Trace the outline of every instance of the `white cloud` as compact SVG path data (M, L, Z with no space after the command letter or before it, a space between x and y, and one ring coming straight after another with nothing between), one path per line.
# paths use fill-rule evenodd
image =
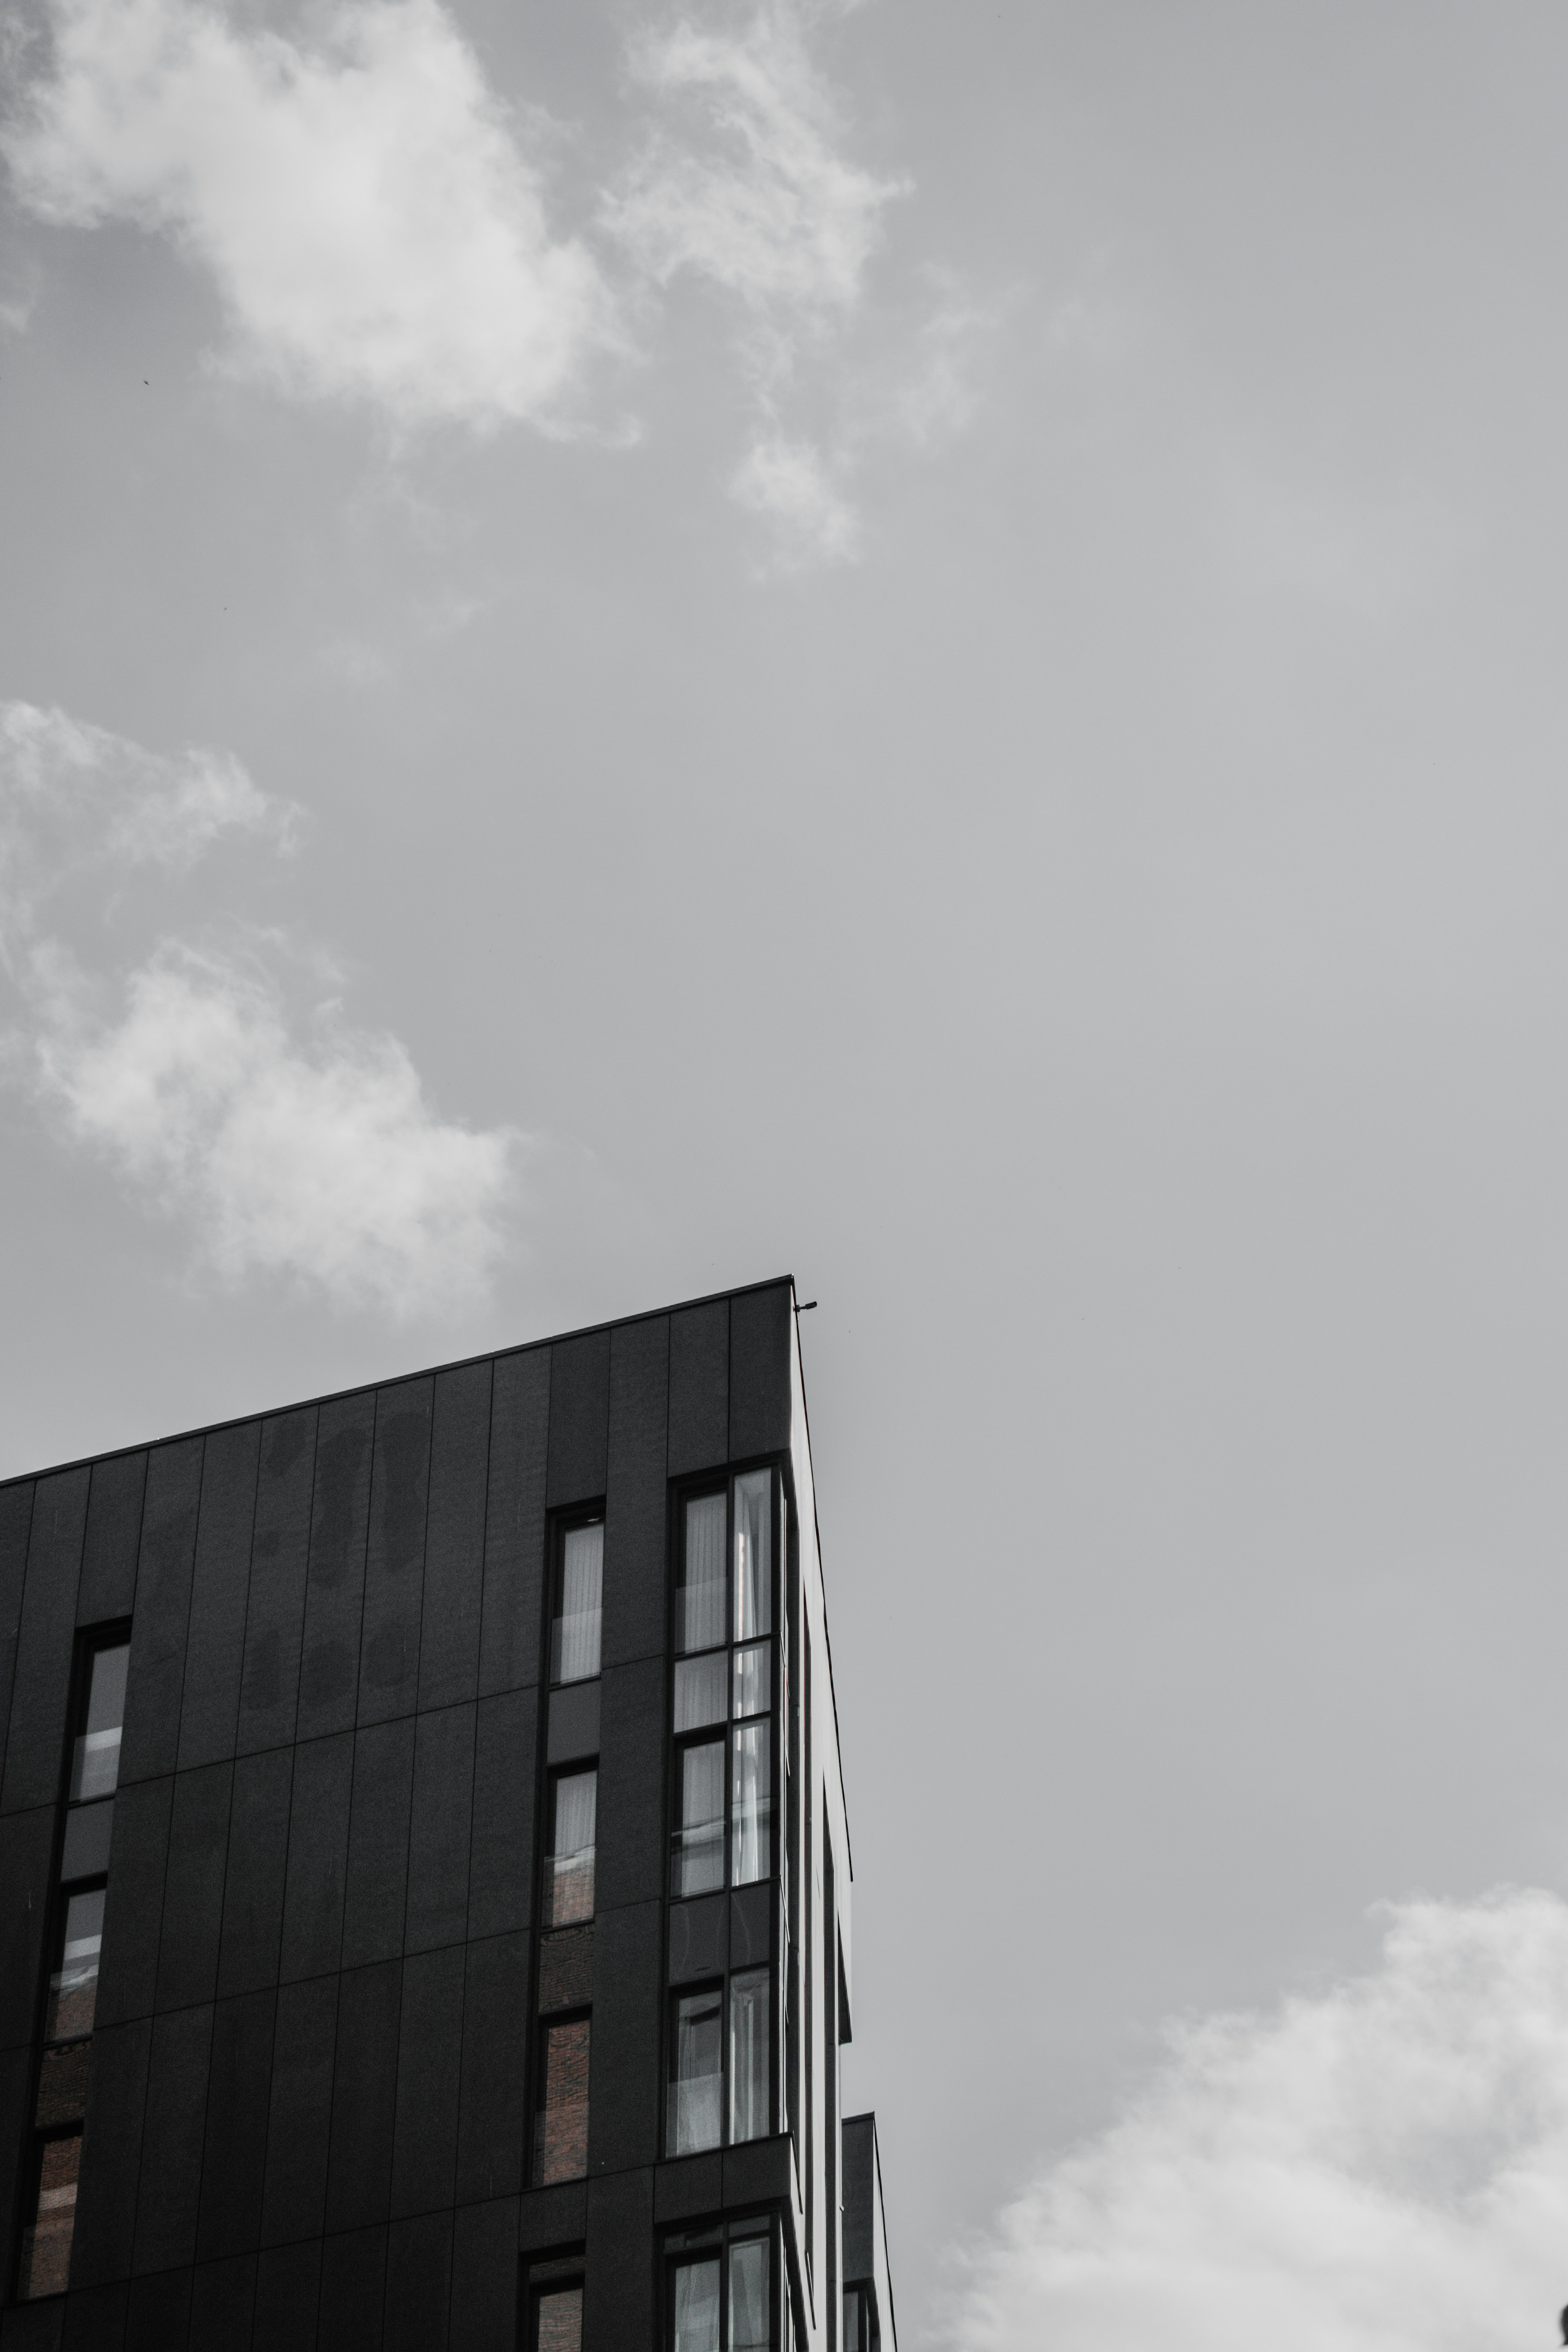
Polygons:
M779 427L780 406L806 358L817 354L857 309L886 205L904 188L847 161L840 151L840 109L809 53L806 16L796 0L764 0L742 24L713 29L687 17L635 43L630 56L637 79L679 118L680 129L658 131L601 208L602 223L650 278L665 287L684 271L707 279L735 300L742 313L742 352L755 392L760 430L730 487L739 504L775 526L784 565L846 560L858 539L854 515L819 454Z
M1508 1892L1471 1906L1417 1901L1394 1906L1380 1969L1360 1980L1287 2001L1275 2015L1221 2017L1175 2032L1166 2068L1115 2128L1059 2163L1005 2213L993 2242L974 2256L952 2333L966 2352L1532 2352L1549 2341L1568 2280L1568 1904L1542 1892Z
M858 548L858 524L853 509L839 494L818 452L806 443L772 433L758 439L731 480L731 494L740 505L772 523L777 537L781 564L785 568L852 560Z
M853 306L879 233L881 210L901 187L846 162L837 150L837 108L809 55L801 10L789 0L768 0L739 29L708 30L687 19L636 43L631 58L637 77L662 100L682 101L705 146L667 133L657 136L604 209L606 225L660 284L689 269L732 292L755 313L800 322Z
M41 914L70 870L92 870L116 887L129 866L181 873L232 827L287 843L295 812L261 793L233 755L205 751L166 759L55 709L0 703L0 910L23 1009L5 1058L76 1141L100 1152L155 1211L188 1220L205 1264L227 1282L258 1273L286 1276L346 1305L374 1304L400 1316L447 1308L480 1291L504 1246L519 1139L510 1128L479 1131L436 1116L406 1050L395 1037L357 1032L331 1015L291 1025L279 983L258 952L248 960L167 940L123 978L87 973Z
M369 400L405 427L452 421L482 430L508 421L546 421L613 329L600 270L582 243L552 236L538 173L523 153L472 52L438 0L350 0L324 18L317 44L305 47L268 30L245 31L198 0L52 0L55 61L6 147L24 199L43 217L81 225L118 216L173 233L215 278L234 329L229 364L309 396Z
M270 837L281 851L294 846L300 814L296 805L261 793L232 752L195 748L176 758L154 753L106 730L81 722L62 710L13 699L0 702L0 947L31 927L39 899L75 868L92 862L188 870L226 830Z
M257 1271L302 1278L344 1304L375 1303L401 1316L445 1307L482 1291L500 1248L516 1139L509 1130L477 1131L436 1118L402 1043L327 1024L306 1045L291 1036L278 990L266 977L226 960L172 945L132 976L119 1021L94 1023L58 958L46 958L36 1051L39 1085L78 1138L99 1150L163 1212L189 1215L216 1272L232 1281Z

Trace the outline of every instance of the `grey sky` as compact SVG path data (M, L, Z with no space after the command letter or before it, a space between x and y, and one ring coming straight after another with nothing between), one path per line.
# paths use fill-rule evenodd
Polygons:
M9 1471L789 1268L821 1306L804 1329L855 1853L858 1988L850 2095L881 2113L895 2274L909 2345L942 2340L943 2253L1143 2077L1167 2013L1260 2004L1372 1963L1380 1899L1564 1884L1564 988L1568 22L1545 5L878 5L695 17L555 0L355 8L339 26L256 5L214 18L195 97L163 52L184 0L41 2L12 65L14 179L0 257L0 697L116 739L74 771L54 733L40 798L6 769L5 856L37 877L9 924L0 1469ZM314 60L336 141L446 178L434 215L418 178L345 244L328 216L357 199L294 138L302 84L264 27ZM189 127L217 90L236 129L214 159ZM128 847L109 811L185 809Z

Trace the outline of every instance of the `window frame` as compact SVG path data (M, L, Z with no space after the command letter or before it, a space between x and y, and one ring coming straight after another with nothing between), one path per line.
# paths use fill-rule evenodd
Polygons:
M562 1680L555 1675L555 1629L564 1622L563 1611L566 1538L570 1534L590 1527L605 1528L605 1504L601 1500L551 1514L548 1528L546 1610L544 1615L542 1685L546 1696L553 1691L577 1688L603 1678L603 1534L601 1540L600 1623L598 1663L593 1675Z
M720 2265L719 2299L719 2352L731 2352L731 2260L733 2248L763 2242L767 2248L768 2294L768 2352L777 2352L782 2341L787 2283L784 2260L780 2218L775 2210L728 2216L705 2226L700 2223L666 2233L661 2252L664 2273L661 2315L664 2352L676 2352L676 2278L680 2270L717 2258Z
M769 1869L745 1885L780 1883L787 1893L790 1799L794 1776L785 1717L789 1696L788 1549L789 1506L781 1458L773 1455L729 1465L722 1477L710 1473L674 1486L668 1614L667 1748L669 1798L666 1843L665 1896L667 1904L734 1891L735 1811L733 1789L738 1732L765 1723L769 1740ZM685 1751L718 1740L723 1747L723 1869L720 1886L694 1894L679 1894L675 1886L676 1835L679 1829ZM703 1650L686 1651L678 1645L689 1505L722 1493L726 1501L724 1640ZM769 1475L770 1546L769 1632L740 1638L735 1632L734 1559L736 1528L735 1494L740 1481L763 1471ZM678 1670L688 1659L724 1657L724 1715L715 1721L675 1730L675 1691ZM769 1646L767 1707L742 1717L734 1713L736 1658L765 1640Z

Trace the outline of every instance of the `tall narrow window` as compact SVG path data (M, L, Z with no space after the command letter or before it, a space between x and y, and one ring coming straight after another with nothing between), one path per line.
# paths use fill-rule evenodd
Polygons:
M84 1718L73 1748L68 1798L74 1804L112 1795L118 1783L130 1643L123 1642L94 1651L88 1674Z
M542 2030L536 2121L533 2179L537 2187L583 2177L586 2172L591 2020L584 2017L552 2023Z
M683 1653L706 1650L726 1641L726 1496L721 1493L689 1498L685 1506L681 1573L678 1594L677 1648Z
M46 2041L52 2043L85 2036L91 2032L95 2011L106 1890L102 1886L71 1893L65 1896L58 1964L51 1975L46 2021Z
M730 2141L742 2142L768 2136L771 2128L770 2024L772 1996L771 1971L766 1967L736 1973L729 1982Z
M559 1685L598 1676L601 1664L602 1601L604 1527L602 1521L566 1528L562 1532L557 1563L551 1649L551 1681Z
M771 1876L773 1805L771 1778L771 1723L764 1721L738 1727L732 1733L731 1802L733 1829L732 1882L738 1886Z
M728 2352L766 2352L772 2342L770 2277L770 2245L765 2238L755 2238L730 2246L729 2318Z
M721 1889L725 1882L725 1743L721 1738L688 1745L679 1753L679 1816L673 1841L671 1894L681 1899Z
M68 2285L81 2149L80 2128L41 2141L37 2153L37 2181L29 2221L24 2231L19 2292L23 2300L64 2293Z
M545 1911L543 1925L548 1928L575 1924L594 1917L597 1769L593 1768L557 1775L552 1786L551 1849L546 1866Z
M723 1997L721 1988L677 1998L671 2044L671 2074L667 2136L670 2154L679 2155L719 2147L721 2136Z
M742 1642L772 1631L772 1559L773 1473L763 1470L744 1475L734 1481L735 1616L733 1638Z
M674 2352L721 2352L721 2260L718 2256L678 2265L674 2274Z

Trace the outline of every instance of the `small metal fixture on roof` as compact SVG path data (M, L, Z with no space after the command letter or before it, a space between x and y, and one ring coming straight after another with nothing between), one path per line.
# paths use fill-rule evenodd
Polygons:
M818 1302L815 1299L808 1302L797 1302L796 1309L797 1314L811 1311L816 1307Z

